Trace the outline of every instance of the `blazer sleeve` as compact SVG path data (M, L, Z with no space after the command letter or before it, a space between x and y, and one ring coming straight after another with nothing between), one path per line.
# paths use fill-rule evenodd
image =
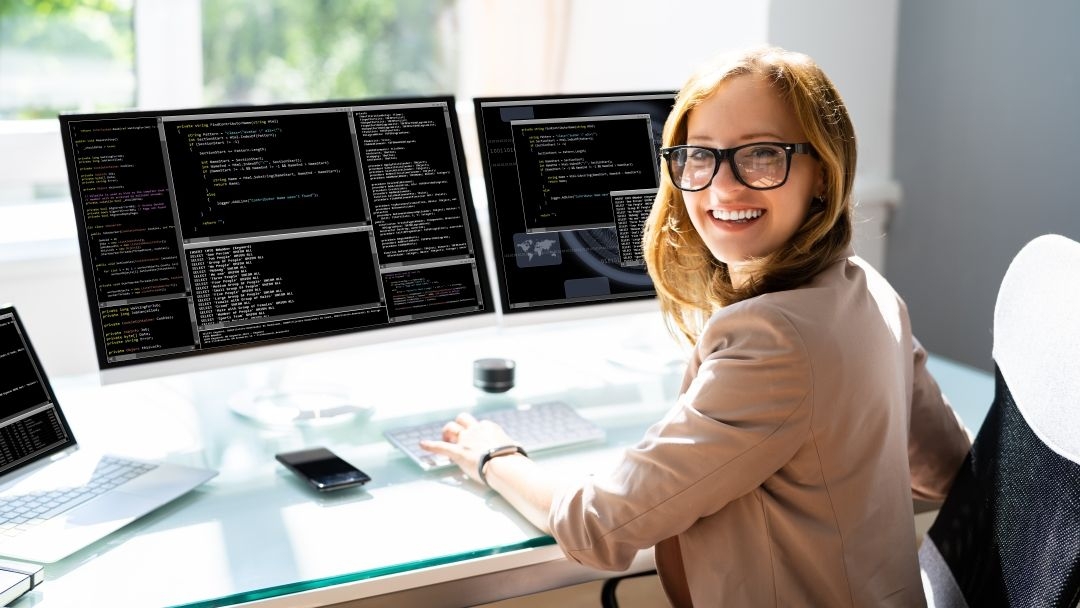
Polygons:
M913 497L923 500L938 502L943 501L971 446L971 438L959 417L952 408L933 377L926 368L927 352L917 340L913 338L913 384L908 453Z
M788 462L808 436L813 392L809 359L803 342L792 323L777 309L762 305L721 311L704 333L688 373L689 384L666 416L650 428L640 443L627 451L611 475L589 479L555 497L548 520L558 544L570 558L596 568L619 570L627 568L638 550L685 531L698 519L716 512L735 499L753 490Z

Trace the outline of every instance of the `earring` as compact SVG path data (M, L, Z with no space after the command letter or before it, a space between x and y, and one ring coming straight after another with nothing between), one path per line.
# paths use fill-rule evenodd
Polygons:
M810 206L810 210L813 212L823 211L826 207L826 203L824 199L820 196L816 196L811 199Z

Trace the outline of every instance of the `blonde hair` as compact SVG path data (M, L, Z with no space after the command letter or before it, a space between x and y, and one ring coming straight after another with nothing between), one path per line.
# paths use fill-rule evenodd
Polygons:
M851 199L856 163L856 138L846 107L831 81L810 57L771 46L721 57L692 76L680 91L664 126L663 146L686 144L688 113L711 96L726 82L740 75L763 76L791 106L822 167L824 188L819 198L825 203L813 204L805 222L784 246L756 261L752 279L740 288L733 287L727 266L715 258L690 223L681 191L674 187L665 169L644 233L645 260L670 331L695 342L709 316L719 308L761 294L790 289L806 282L839 257L849 244L852 232Z

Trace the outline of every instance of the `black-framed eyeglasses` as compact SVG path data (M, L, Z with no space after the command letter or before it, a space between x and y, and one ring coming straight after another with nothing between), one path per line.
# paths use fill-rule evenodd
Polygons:
M666 160L669 174L674 185L681 190L691 192L703 190L708 187L719 170L722 162L726 159L736 179L749 188L757 190L767 190L781 187L788 178L793 153L815 154L810 143L755 142L726 149L689 145L680 145L660 149L660 155Z

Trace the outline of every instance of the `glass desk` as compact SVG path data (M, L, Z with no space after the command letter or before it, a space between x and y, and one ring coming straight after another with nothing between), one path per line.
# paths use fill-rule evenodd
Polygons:
M536 455L547 467L570 478L591 472L602 473L673 403L682 377L682 355L654 315L638 315L531 327L476 330L196 374L100 387L96 377L59 378L53 382L77 437L85 447L136 457L166 460L218 469L219 475L207 484L60 562L45 567L46 582L14 604L17 608L67 606L225 606L252 603L262 606L320 606L361 599L349 606L476 604L608 576L565 560L552 538L539 532L496 495L453 470L425 473L381 438L382 429L522 402L562 399L608 430L606 444ZM296 378L306 385L336 385L369 411L341 424L267 427L235 415L228 400L268 380L288 387ZM273 453L324 444L369 474L373 480L363 488L318 495L274 460ZM992 381L988 374L936 358L932 370L971 429L976 431L992 397ZM505 395L486 395L471 386L473 359L496 356L516 359L517 385ZM643 551L631 571L652 568L651 555Z

